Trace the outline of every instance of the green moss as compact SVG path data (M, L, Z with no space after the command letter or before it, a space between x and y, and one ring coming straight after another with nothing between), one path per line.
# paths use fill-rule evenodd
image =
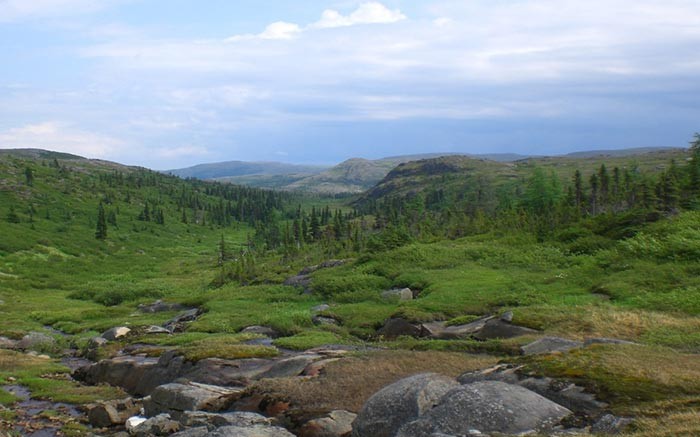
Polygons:
M274 342L275 345L282 348L296 350L307 350L316 347L331 344L348 344L348 339L334 333L326 331L314 330L312 331L306 331L290 337L277 338Z

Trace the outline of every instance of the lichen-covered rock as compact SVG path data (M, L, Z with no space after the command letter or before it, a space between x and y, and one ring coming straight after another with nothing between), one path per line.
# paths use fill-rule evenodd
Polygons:
M401 426L416 419L429 410L449 391L459 385L456 381L445 376L431 373L415 375L401 380L384 388L369 398L362 408L353 424L353 437L393 437Z
M131 332L130 328L122 326L123 327L115 327L108 330L101 334L101 337L109 341L113 341L120 338L127 336Z
M182 425L188 427L205 427L210 430L220 427L227 426L235 426L248 427L256 425L271 425L273 420L260 414L251 412L239 412L241 411L222 413L214 413L199 411L188 411L181 414L179 421Z
M407 336L418 337L421 333L421 329L415 325L402 318L391 318L384 324L385 325L376 332L378 336L388 339L393 339L402 336Z
M139 437L168 436L176 432L180 431L181 427L180 423L174 420L167 414L161 414L145 421L133 428L132 433L135 437Z
M562 419L570 415L571 411L525 388L496 381L484 381L461 386L451 390L442 397L439 404L415 420L402 426L395 437L430 437L438 433L453 435L466 435L475 430L485 433L520 434L549 430L560 423Z
M330 412L327 416L311 420L304 424L297 433L297 437L349 437L352 431L352 424L358 415L344 410L335 410Z
M189 382L188 384L172 383L159 386L152 393L149 400L144 403L145 412L147 416L153 416L162 413L167 413L176 418L186 411L206 411L217 412L229 407L240 395L243 389L228 388Z

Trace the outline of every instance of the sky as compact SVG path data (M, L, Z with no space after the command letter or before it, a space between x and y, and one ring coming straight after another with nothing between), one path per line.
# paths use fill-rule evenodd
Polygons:
M669 146L685 147L700 128L700 0L385 0L379 1L305 0L0 0L0 148L42 148L158 169L179 168L205 162L235 160L330 164L352 157L370 158L434 152L559 154L582 150Z

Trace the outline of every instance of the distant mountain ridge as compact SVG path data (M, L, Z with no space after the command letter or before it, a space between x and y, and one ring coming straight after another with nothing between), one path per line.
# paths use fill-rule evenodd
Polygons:
M299 174L314 174L322 172L330 166L292 164L279 162L263 162L227 161L225 162L200 164L190 167L164 171L167 173L186 178L190 177L200 179L214 179L228 177L256 175L276 175Z

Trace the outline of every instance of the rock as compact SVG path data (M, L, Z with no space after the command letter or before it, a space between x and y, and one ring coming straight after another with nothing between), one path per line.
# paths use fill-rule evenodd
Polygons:
M488 316L463 325L447 326L445 322L434 322L424 323L420 325L421 336L426 337L440 339L461 339L470 337L482 330L486 323L495 318L492 316Z
M333 259L335 260L327 260L317 265L305 267L298 273L301 275L307 275L321 269L336 267L344 265L348 261L344 260L339 260Z
M315 313L319 313L331 309L331 306L327 304L322 304L311 308L311 312Z
M178 418L184 411L207 411L214 412L221 411L229 407L240 395L242 388L228 388L190 382L186 384L172 383L159 386L152 393L149 401L144 403L146 416L154 416L163 413L168 413L171 417Z
M611 414L606 414L599 419L596 423L591 426L590 431L593 434L619 434L626 431L634 421L629 418L623 418L617 417Z
M130 417L138 415L141 410L141 404L134 401L131 397L123 400L106 401L94 403L87 406L87 413L89 422L92 426L102 428L125 424Z
M108 330L102 333L101 337L109 341L113 341L119 338L125 337L127 335L131 332L130 328L121 326L123 327L115 327Z
M125 421L125 427L127 431L131 433L137 426L149 420L145 417L139 416L132 416Z
M538 331L532 329L511 324L498 319L493 319L486 322L480 330L474 334L474 338L479 340L498 339L506 339L531 334L537 333Z
M265 336L271 338L275 338L279 337L279 333L271 327L255 325L247 327L240 331L242 333L257 334Z
M94 338L89 339L87 345L88 349L98 349L101 347L105 346L109 341L103 337L92 337Z
M184 331L185 325L186 323L191 322L197 319L202 313L201 309L196 308L185 311L171 319L162 326L170 332L180 332Z
M316 315L312 317L312 323L315 325L337 325L339 324L338 320L335 319L331 317L322 316L318 315Z
M376 332L378 336L388 339L394 339L401 336L409 336L418 337L421 333L421 329L402 318L391 318L384 324L385 325Z
M436 405L447 392L459 385L455 380L438 374L427 373L412 376L401 380L384 388L369 398L360 411L353 424L352 437L393 437L401 426L418 418Z
M556 352L566 352L573 349L579 348L583 346L582 342L575 341L557 337L544 337L522 347L521 349L524 355L546 354Z
M52 337L46 334L38 332L30 332L15 344L17 349L39 351L50 350L56 347L56 340Z
M297 437L349 437L352 431L352 424L358 415L344 410L336 410L330 412L326 417L310 420L301 427L297 433Z
M285 429L279 427L256 425L251 427L229 426L219 428L207 434L207 437L296 437Z
M537 393L542 396L579 414L584 414L588 416L595 416L608 407L608 404L597 400L594 394L585 392L584 388L564 380L555 379L547 377L534 377L518 373L524 366L516 367L502 364L480 371L464 373L457 378L458 382L465 384L481 381L498 381L521 386Z
M322 358L322 355L312 354L304 354L278 361L271 366L270 369L259 375L256 379L269 378L275 378L292 377L300 375L308 365Z
M157 365L158 360L153 358L148 358L128 356L122 356L111 359L102 360L97 363L77 369L73 374L74 378L85 383L94 385L105 383L123 388L129 393L133 395L142 396L149 394L158 385L160 381L154 379L149 371Z
M413 291L409 288L405 288L401 289L392 289L381 292L381 297L384 299L389 300L406 301L413 300L414 296Z
M437 433L452 435L465 435L474 430L484 433L520 434L550 430L571 414L571 411L525 388L496 381L483 381L457 387L451 390L442 397L438 405L415 420L401 427L395 437L430 437Z
M223 426L237 426L248 427L256 425L272 425L272 419L266 417L256 413L250 412L245 412L213 413L198 411L185 411L180 417L180 422L183 426L192 427L206 427L211 430Z
M512 323L514 315L515 314L511 311L507 311L500 316L500 320L507 323Z
M172 433L171 437L205 437L209 435L209 428L202 426L194 428L189 429L173 434Z
M183 305L175 303L166 303L161 300L157 300L151 304L142 304L138 305L138 310L145 313L155 313L171 311L176 311L186 309Z
M145 327L144 333L149 335L156 334L172 334L168 329L161 327L152 325L146 328Z
M310 290L311 279L308 274L302 274L294 276L288 278L284 281L284 285L300 288L302 288L305 293L310 293L311 289Z
M324 371L326 366L331 363L339 360L341 358L329 358L313 362L306 366L301 375L312 377L316 377L320 375Z
M171 417L167 414L161 414L151 418L141 423L132 429L132 434L137 437L167 436L179 431L181 427L180 423L171 419Z
M595 344L606 344L629 345L634 345L638 343L630 341L618 339L610 338L587 338L584 342L585 347Z
M17 348L17 341L10 339L9 338L0 336L0 349L13 349Z

